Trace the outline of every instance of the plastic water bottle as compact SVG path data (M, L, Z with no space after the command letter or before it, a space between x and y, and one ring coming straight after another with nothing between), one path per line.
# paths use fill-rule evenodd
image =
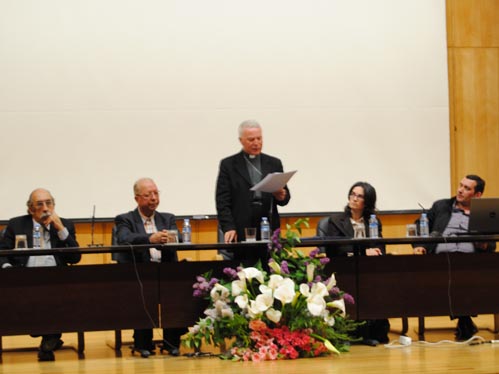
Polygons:
M260 228L261 238L262 241L269 241L270 239L270 225L267 217L262 217Z
M42 243L41 228L39 224L35 224L33 228L33 247L34 249L38 249L42 248Z
M378 238L379 234L378 222L375 214L371 214L369 221L369 237L372 238Z
M429 222L426 213L422 213L420 219L419 226L420 232L420 236L424 237L428 237L429 235Z
M187 217L186 219L185 217L182 230L182 239L183 243L191 243L192 227L191 229L190 221Z

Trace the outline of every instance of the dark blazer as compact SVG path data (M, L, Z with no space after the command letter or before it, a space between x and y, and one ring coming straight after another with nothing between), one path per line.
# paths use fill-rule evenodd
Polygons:
M15 246L15 236L24 234L27 238L29 248L32 248L33 244L32 231L33 233L33 220L31 215L26 215L13 218L8 222L4 236L4 240L0 247L3 249L13 249ZM52 248L60 248L79 247L76 237L75 228L73 223L67 219L61 218L63 225L67 228L69 235L67 239L63 241L59 239L57 232L53 225L50 225L50 240ZM81 253L62 253L60 254L55 254L54 257L58 266L64 266L68 264L74 264L79 262L81 258ZM9 256L8 261L14 266L25 266L28 260L29 256Z
M150 244L149 239L151 235L146 233L142 219L137 207L136 209L127 213L119 215L115 218L117 245L123 245L130 244L135 245ZM156 212L154 216L155 223L158 231L165 229L178 230L174 214ZM176 250L168 249L162 249L162 262L169 262L177 260ZM150 262L150 256L148 248L136 252L136 262ZM121 253L120 262L133 262L132 254L131 253ZM150 247L154 248L161 249L161 245L157 244Z
M448 199L442 199L435 202L427 213L429 224L429 230L431 235L440 236L442 235L450 221L453 207L456 201L455 197ZM418 246L424 247L428 253L435 253L438 243L430 243L422 245L413 245L413 247ZM496 242L489 242L485 250L480 250L487 252L494 252L496 247ZM419 228L419 218L416 223Z
M348 214L349 213L344 212L340 213L334 214L328 218L327 232L318 232L318 235L333 238L354 238L354 230ZM325 249L328 257L346 256L350 253L354 253L355 248L351 245L336 245L334 246L327 246ZM365 256L366 249L373 247L369 245L365 245L363 246L359 246L360 253ZM378 217L377 219L378 223L379 237L382 237L382 224ZM385 245L377 245L376 247L380 248L383 254L386 254ZM366 237L369 237L369 228L366 224Z
M273 202L272 209L271 225L273 231L281 226L277 206L285 206L290 201L290 192L286 185L287 195L286 200L280 201L276 201L276 199L271 199L272 193L262 193L261 206L259 217L252 217L251 212L255 193L249 190L253 185L250 179L243 151L222 160L220 164L216 188L216 204L218 220L221 228L224 233L230 230L236 230L239 241L244 240L244 227L258 227L262 216L269 216L271 209L271 201ZM277 158L261 153L261 165L263 177L272 172L283 172L283 167L281 161Z

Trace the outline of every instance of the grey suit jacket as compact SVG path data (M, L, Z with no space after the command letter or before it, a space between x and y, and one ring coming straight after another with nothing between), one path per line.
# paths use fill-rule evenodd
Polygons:
M127 213L119 215L115 218L116 232L116 240L118 245L124 245L129 244L133 245L150 244L149 239L151 235L146 233L142 219L137 207L136 209ZM154 220L158 231L166 229L178 230L174 214L156 212L154 216ZM176 250L166 248L162 250L162 262L166 262L177 261L177 257ZM135 252L135 262L148 262L151 260L148 248ZM132 251L129 253L122 253L119 257L119 262L133 262ZM151 245L152 248L160 249L162 245Z

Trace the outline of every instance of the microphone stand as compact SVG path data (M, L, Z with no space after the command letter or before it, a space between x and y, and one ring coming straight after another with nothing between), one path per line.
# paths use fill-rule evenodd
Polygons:
M93 212L91 222L91 244L88 245L88 247L93 248L97 247L101 247L104 245L102 244L95 244L94 241L95 220L95 204L93 207Z
M268 218L271 231L271 235L272 234L273 226L273 214L274 196L271 192L270 201L269 216Z

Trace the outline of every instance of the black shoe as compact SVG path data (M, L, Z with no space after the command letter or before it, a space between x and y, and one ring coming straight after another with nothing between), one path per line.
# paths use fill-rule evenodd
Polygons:
M174 347L174 348L168 350L169 354L173 356L179 356L180 354L180 353L179 349Z
M56 337L50 337L46 338L44 337L41 342L40 349L41 351L46 352L51 352L55 350L57 350L61 348L63 344L62 340Z
M175 356L179 356L180 354L179 348L169 342L165 340L163 340L163 344L160 346L160 350L161 354L165 349L170 355Z
M132 353L136 351L137 352L139 353L142 358L148 358L151 354L152 353L148 350L144 349L140 349L136 350L132 350Z
M478 332L478 328L477 327L473 322L471 318L472 317L459 317L455 335L456 335L456 340L459 341L465 341L471 338Z
M55 357L53 351L45 351L39 350L38 355L38 360L41 361L55 361Z

